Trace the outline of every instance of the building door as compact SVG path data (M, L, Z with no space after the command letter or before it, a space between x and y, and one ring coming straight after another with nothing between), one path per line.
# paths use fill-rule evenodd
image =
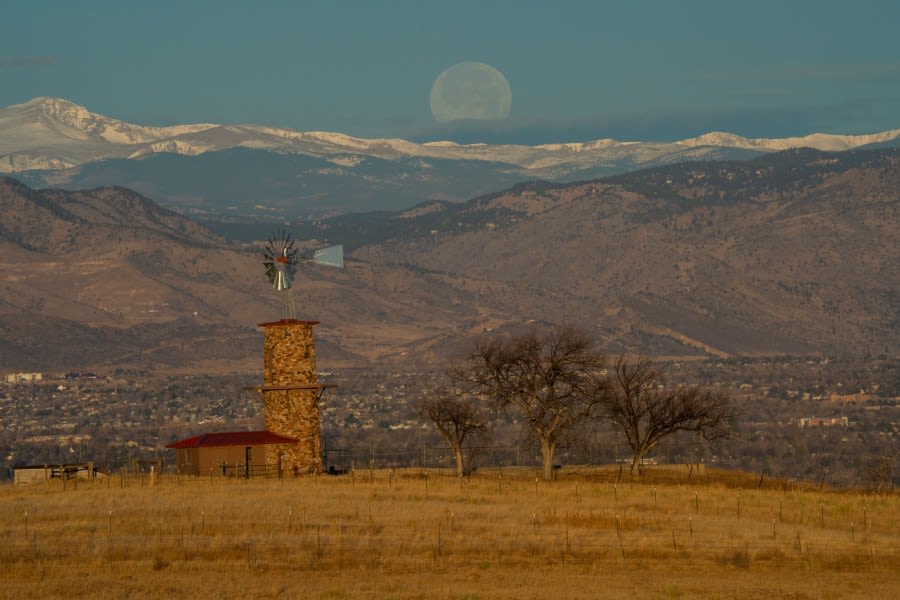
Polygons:
M252 447L248 446L245 449L245 478L250 479L250 467L252 460Z

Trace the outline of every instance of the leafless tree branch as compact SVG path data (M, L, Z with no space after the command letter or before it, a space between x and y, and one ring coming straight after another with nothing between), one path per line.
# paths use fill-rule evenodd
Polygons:
M541 446L543 477L548 480L553 477L553 456L559 441L580 422L593 414L604 396L606 382L602 374L605 357L583 331L567 326L543 336L533 332L513 337L485 337L478 339L465 364L451 368L450 375L455 382L484 398L494 411L501 411L511 407L519 412Z
M489 428L489 419L486 409L478 399L464 394L459 390L436 389L429 392L417 407L419 415L431 421L454 452L458 475L468 475L473 467L462 450L465 442L485 435Z
M633 452L632 473L637 474L643 457L664 438L678 431L695 432L708 442L731 436L731 422L736 415L727 395L695 386L681 386L665 389L660 383L660 371L646 359L628 360L623 354L616 361L603 403L602 414L620 429Z

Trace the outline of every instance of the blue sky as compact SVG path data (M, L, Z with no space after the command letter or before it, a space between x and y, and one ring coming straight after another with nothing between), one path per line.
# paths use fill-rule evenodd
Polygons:
M99 113L142 124L164 125L195 122L256 123L306 130L330 130L361 136L536 144L604 138L651 140L679 139L721 129L752 137L774 137L814 132L861 133L900 128L900 2L892 1L587 1L412 1L234 2L228 1L84 2L31 0L3 6L0 42L0 107L22 102L37 96L63 97ZM437 124L429 113L430 85L444 69L461 61L487 62L505 75L512 89L512 110L506 120Z

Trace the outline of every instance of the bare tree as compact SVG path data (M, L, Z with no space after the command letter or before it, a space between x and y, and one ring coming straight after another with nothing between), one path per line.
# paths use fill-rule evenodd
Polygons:
M496 412L512 406L520 412L531 432L540 444L543 479L553 479L553 454L559 442L583 420L591 415L603 396L605 381L601 373L605 359L585 333L572 327L565 327L541 337L533 332L509 338L490 337L478 339L464 366L451 367L451 376L458 385L469 384L473 392L485 398Z
M889 486L892 488L895 460L892 455L883 455L870 460L866 467L868 477L875 487L875 491L879 493Z
M637 476L644 456L664 438L679 431L694 432L707 441L725 438L731 434L730 423L736 415L729 403L727 395L693 386L679 386L667 389L660 384L660 371L644 358L629 362L623 354L616 361L604 399L602 414L622 431L633 453L631 473Z
M419 414L432 422L453 450L456 462L458 476L468 475L471 471L471 458L464 455L463 446L466 440L483 437L489 428L488 416L484 407L476 398L468 397L445 390L434 390L417 407Z

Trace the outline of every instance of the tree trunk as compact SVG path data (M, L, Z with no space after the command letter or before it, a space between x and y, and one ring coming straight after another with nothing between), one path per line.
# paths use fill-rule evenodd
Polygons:
M541 438L542 471L544 480L549 481L553 479L553 460L555 449L555 444L550 443L547 439Z
M464 459L462 451L460 445L453 448L456 461L457 475L459 478L466 474L465 470Z
M631 474L632 478L636 478L640 477L641 463L643 456L644 452L635 452L633 458L631 469Z

